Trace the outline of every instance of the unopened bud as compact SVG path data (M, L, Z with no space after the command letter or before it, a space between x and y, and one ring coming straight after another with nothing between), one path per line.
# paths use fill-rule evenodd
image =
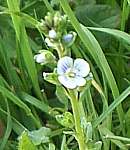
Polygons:
M37 63L44 64L50 63L54 63L56 58L55 57L50 51L45 50L41 50L40 53L40 54L35 55L34 58L35 59Z
M64 44L68 47L70 47L74 42L76 37L76 33L74 32L70 33L69 33L63 36L62 39Z
M34 56L35 61L38 63L43 63L45 60L45 56L41 53L42 54L38 54Z
M64 42L68 43L72 41L73 37L73 34L69 33L69 34L63 36L63 38Z
M56 38L57 34L55 30L53 29L49 31L49 38L54 39Z

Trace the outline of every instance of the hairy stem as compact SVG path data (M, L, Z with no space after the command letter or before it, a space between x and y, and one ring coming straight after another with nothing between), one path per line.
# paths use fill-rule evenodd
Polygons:
M83 131L81 127L80 116L80 112L78 108L79 108L78 100L73 90L69 90L69 94L72 107L74 117L75 123L76 134L78 145L79 143L79 149L82 150L87 150L86 146L85 145L85 141Z

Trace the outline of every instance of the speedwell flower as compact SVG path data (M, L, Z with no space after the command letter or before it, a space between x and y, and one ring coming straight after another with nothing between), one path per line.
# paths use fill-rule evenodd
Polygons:
M57 69L58 77L58 79L62 85L63 85L67 88L72 89L74 89L79 86L84 86L86 83L85 77L89 74L90 70L89 64L84 60L80 58L78 58L75 60L74 60L71 58L67 56L66 56L62 58L58 61Z

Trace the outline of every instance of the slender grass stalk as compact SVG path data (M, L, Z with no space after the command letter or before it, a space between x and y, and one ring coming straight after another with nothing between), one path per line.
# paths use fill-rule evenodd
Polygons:
M109 4L113 7L115 6L116 2L115 0L107 0L107 2ZM105 3L106 0L104 1Z
M49 0L43 0L43 1L45 4L49 12L50 11L52 13L55 11L53 9L48 1Z
M128 0L124 0L123 3L123 7L121 21L121 29L120 27L121 31L124 31L125 29L126 22L128 18L129 11L129 7L127 1Z
M7 142L12 130L12 120L11 116L8 102L6 97L3 93L2 96L5 101L7 112L7 125L4 136L3 135L2 143L0 145L0 150L4 150ZM1 79L0 81L0 85L3 85L4 87L4 85Z
M130 93L130 87L128 87L114 102L109 106L107 110L102 113L93 123L93 126L94 128L98 126L111 112L125 99Z
M79 146L79 149L82 150L87 150L87 148L85 146L85 141L83 131L81 127L80 115L79 108L78 99L77 99L75 94L74 91L70 90L69 91L70 99L72 107L74 118L75 122L76 136Z
M43 99L42 95L41 94L39 85L38 80L37 73L35 65L33 58L32 52L28 41L28 36L27 36L24 24L21 18L20 17L20 16L14 14L16 13L20 14L19 1L15 0L7 0L8 7L11 13L12 20L14 25L14 27L16 34L17 39L19 43L21 53L18 55L22 54L26 68L28 72L30 78L32 82L33 87L38 98Z
M123 137L119 136L115 136L107 135L104 137L107 139L113 139L121 141L129 142L130 144L130 138Z

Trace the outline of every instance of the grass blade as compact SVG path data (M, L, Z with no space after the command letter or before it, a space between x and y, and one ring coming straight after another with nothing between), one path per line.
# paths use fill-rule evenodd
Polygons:
M39 86L38 81L37 73L35 65L33 58L32 52L30 48L30 46L28 40L28 39L25 28L24 23L23 23L21 18L13 13L11 13L11 15L14 26L16 32L16 36L18 40L21 52L22 53L26 68L27 68L28 73L33 85L33 87L37 96L38 96L38 98L42 99L42 97ZM14 12L18 13L20 12L18 0L7 0L7 2L10 12Z
M5 133L3 137L2 142L0 146L0 150L4 150L5 147L7 142L12 130L12 121L10 113L9 105L8 104L7 99L4 95L3 93L2 95L5 101L7 109L7 125ZM3 85L3 84L0 80L0 84Z
M112 35L121 40L123 40L127 43L130 44L130 35L122 31L114 29L104 28L100 28L90 27L86 27L91 30L98 31L110 34L111 35Z
M44 112L48 114L49 114L49 113L51 109L51 107L50 107L45 103L42 101L42 102L37 99L34 97L24 92L20 93L21 100L22 99L32 105Z
M31 112L30 108L17 97L11 92L2 86L0 84L0 93L1 93L5 96L15 104L21 108L25 110L25 111L29 116L31 113Z
M108 109L101 114L98 119L97 119L93 122L93 126L96 127L111 113L120 103L124 101L126 97L130 94L130 87L129 87L114 101L108 108Z

